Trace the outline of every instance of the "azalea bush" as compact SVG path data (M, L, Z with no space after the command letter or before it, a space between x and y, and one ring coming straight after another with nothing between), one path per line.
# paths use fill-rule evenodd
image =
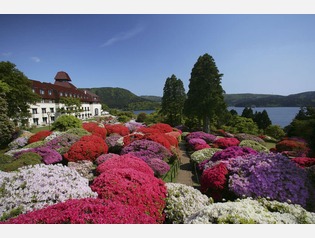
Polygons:
M268 197L273 200L277 200L281 202L287 202L289 201L293 203L298 204L305 208L307 207L308 202L313 202L314 197L310 197L310 186L306 171L296 165L286 157L280 154L270 154L260 153L255 155L251 154L247 156L243 156L242 158L231 158L226 165L229 171L229 179L228 184L230 192L231 191L239 197L243 196L256 198L259 197Z
M33 135L28 139L28 144L30 144L34 142L41 141L43 140L53 132L49 130L42 130L44 131L40 131Z
M103 139L105 139L107 134L107 130L103 127L101 127L97 124L99 123L91 122L85 122L87 123L83 123L82 126L85 130L89 132L93 135L95 135L101 137Z
M125 204L137 207L140 212L146 213L152 217L158 223L163 223L165 219L163 212L165 206L166 190L165 184L162 180L155 177L131 168L113 168L103 173L94 179L91 185L92 190L98 193L99 198L112 200L121 202Z
M187 224L315 224L315 213L308 212L300 206L276 201L270 201L264 198L256 200L249 198L244 199L238 199L235 201L231 201L223 203L214 203L203 208L185 219L184 223Z
M22 154L18 157L13 159L12 156L10 160L6 161L3 163L0 162L0 170L6 172L14 171L24 166L33 165L42 163L42 159L41 156L35 153L31 152L27 152L27 153Z
M135 132L138 128L143 127L144 127L144 124L140 122L132 121L130 121L124 124L124 125L128 128L130 133L131 133Z
M164 213L166 214L166 222L174 224L182 224L186 218L202 209L206 206L210 205L213 202L207 196L203 194L198 190L190 186L178 183L166 183L167 190L166 205L164 209Z
M124 146L128 146L131 143L136 140L141 140L145 138L145 134L144 134L140 132L134 132L130 134L123 137L123 142Z
M152 125L151 124L150 128L156 129L161 133L165 133L172 132L173 130L173 129L169 124L163 123L157 123Z
M208 159L212 159L210 158L217 152L222 150L218 148L206 148L194 152L190 155L190 159L195 163L198 164Z
M265 141L261 138L258 136L253 135L244 133L237 133L239 134L235 134L235 138L237 138L240 142L244 140L249 140L257 142L263 145L265 145Z
M242 140L239 145L241 147L248 147L253 149L259 152L269 152L269 149L260 143L256 141L250 140Z
M82 136L80 140L74 143L70 148L67 153L64 154L64 158L68 161L75 162L79 160L88 160L93 161L97 159L100 155L105 154L108 152L108 147L104 140L99 137L99 136L92 135L88 135L86 136Z
M234 138L220 138L216 139L213 143L213 145L215 148L219 148L223 149L233 146L237 146L241 143L240 142L238 139Z
M145 162L147 159L154 158L158 158L162 160L170 158L172 154L169 150L162 145L156 142L144 139L140 140L136 140L134 141L130 144L122 149L121 154L130 154L140 158L144 160Z
M191 139L195 138L197 139L201 139L205 141L207 143L213 143L217 138L217 136L207 133L206 133L202 131L195 131L197 132L192 132L188 134L185 138L185 139L187 142Z
M315 164L315 158L303 157L294 157L296 158L292 158L291 161L292 161L302 168L314 166Z
M122 136L125 136L129 134L130 133L129 128L122 124L105 124L105 127L107 131L107 135L114 134L118 134Z
M5 222L7 224L152 224L156 223L154 219L148 215L140 211L137 207L128 205L115 201L93 198L85 198L81 199L70 199L64 202L53 205L21 215L16 218L12 218Z
M26 137L19 137L17 138L8 144L9 149L18 149L24 147L28 142L28 138Z
M66 153L75 142L79 141L80 137L80 136L68 133L62 133L64 134L60 135L46 143L45 146L50 148L51 149L55 150L61 154L62 154Z
M278 152L282 152L291 151L295 153L291 153L292 156L297 157L306 157L310 150L307 144L304 140L291 138L288 138L281 141L276 144L276 149Z
M56 203L65 201L71 198L77 198L96 197L97 195L88 185L88 180L82 177L74 170L60 164L54 165L35 164L37 165L23 167L14 172L7 173L0 171L0 217L7 217L7 215L17 209L22 213L42 208L47 205L51 205Z
M146 162L154 172L154 175L157 177L161 177L167 173L170 169L170 167L167 162L164 161L157 158L149 158L151 159L147 159Z
M97 167L96 171L100 174L108 171L108 170L120 168L129 168L134 169L150 176L154 176L154 172L150 166L145 162L143 160L129 154L125 154L127 155L115 156L114 156L108 159L99 165Z
M97 157L96 161L95 161L97 165L99 165L106 161L107 160L111 158L119 157L119 155L114 153L106 153L108 154L103 154L98 157Z
M105 141L108 147L108 152L112 153L116 153L119 154L124 145L123 139L124 139L123 137L118 134L112 134L108 136Z

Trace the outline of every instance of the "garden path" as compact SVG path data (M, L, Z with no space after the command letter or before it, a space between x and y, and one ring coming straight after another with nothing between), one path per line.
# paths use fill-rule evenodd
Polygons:
M179 144L180 152L180 157L181 159L177 177L175 181L176 183L180 183L183 184L197 188L199 188L199 183L198 179L195 174L194 166L193 165L190 161L190 157L187 155L186 150L185 142L183 141L182 140Z

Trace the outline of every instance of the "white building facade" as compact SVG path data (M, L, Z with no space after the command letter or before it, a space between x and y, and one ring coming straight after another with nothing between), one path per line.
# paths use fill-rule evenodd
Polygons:
M29 119L29 125L42 126L51 125L60 115L65 114L61 111L66 111L67 109L64 104L60 102L61 98L71 97L80 99L81 103L81 110L75 114L73 113L77 118L84 120L93 117L101 115L102 107L98 96L86 90L82 90L78 89L71 83L71 79L67 73L63 71L59 71L56 75L54 84L41 82L35 80L31 80L32 84L32 88L33 92L37 93L41 98L41 102L30 106L29 113L30 111L31 116Z

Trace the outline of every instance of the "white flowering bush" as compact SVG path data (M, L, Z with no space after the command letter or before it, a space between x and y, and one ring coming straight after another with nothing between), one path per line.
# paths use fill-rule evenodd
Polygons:
M44 139L45 142L51 141L51 140L55 139L55 138L60 136L66 133L58 131L53 131L52 134L51 134Z
M183 222L186 224L315 224L315 213L309 212L307 211L299 205L293 204L283 203L276 201L270 201L264 198L256 200L249 198L244 199L238 199L234 202L218 203L214 203L197 212L189 217Z
M182 224L186 218L192 214L197 212L202 209L204 209L207 205L211 204L211 199L205 195L204 195L198 190L190 186L178 183L166 183L167 190L166 205L164 209L168 222L175 224Z
M203 149L196 151L191 154L191 160L197 164L207 159L209 159L218 151L222 150L223 149L215 148L207 148Z
M65 201L71 198L74 199L93 197L97 197L97 193L93 192L89 186L86 178L81 177L77 171L69 168L60 164L52 165L37 164L33 166L28 166L20 168L17 172L8 173L0 171L0 219L15 211L17 209L19 209L19 213L25 213L29 211L40 209L47 205L50 205Z

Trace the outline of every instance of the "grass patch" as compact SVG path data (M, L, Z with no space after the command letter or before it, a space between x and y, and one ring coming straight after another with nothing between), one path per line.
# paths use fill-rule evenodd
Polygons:
M30 130L29 131L33 133L36 133L40 131L46 130L50 130L51 129L51 125L49 128L49 126L45 126L43 127L37 127Z

